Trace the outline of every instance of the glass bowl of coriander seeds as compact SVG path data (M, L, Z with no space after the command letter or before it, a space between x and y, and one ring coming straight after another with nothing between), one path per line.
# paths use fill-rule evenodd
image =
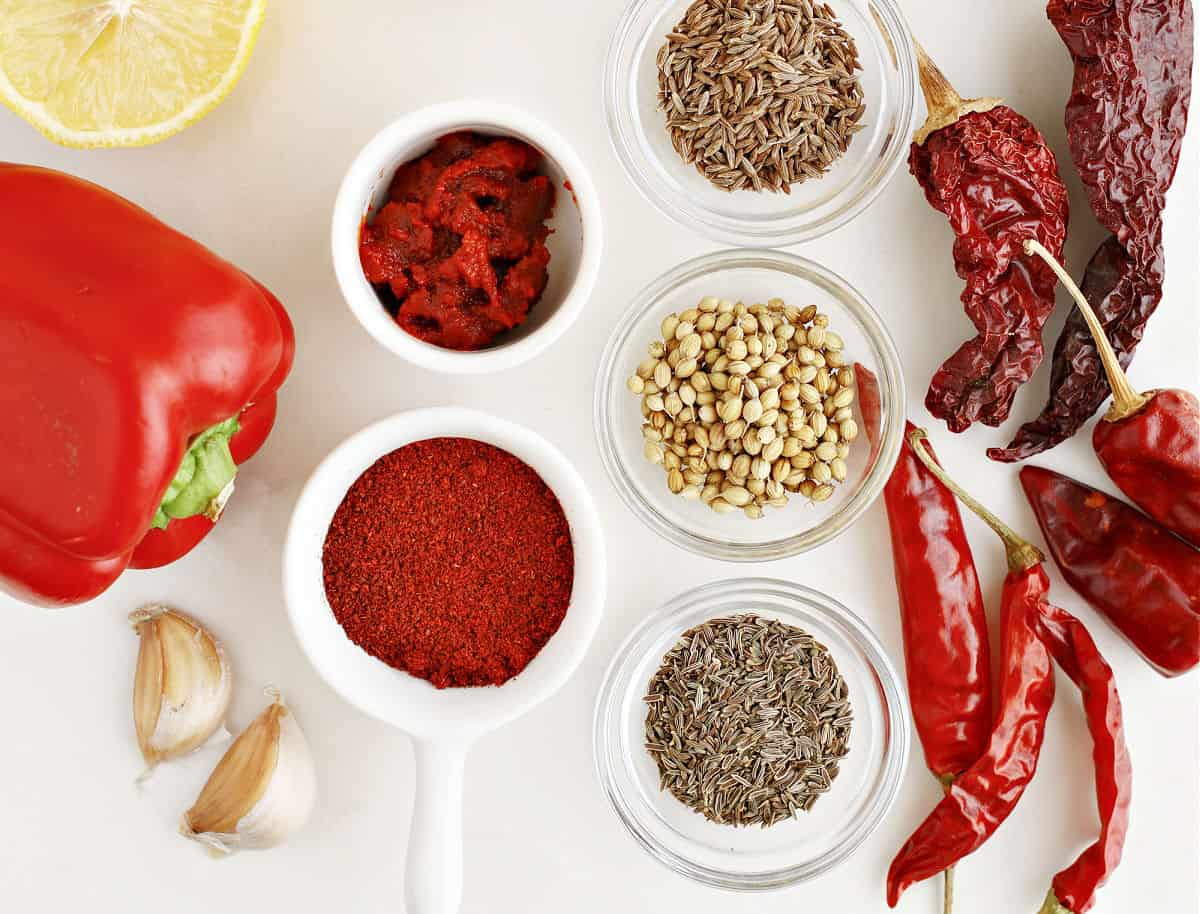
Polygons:
M810 260L779 251L737 250L712 253L679 265L640 291L618 324L601 359L595 390L595 424L602 461L623 502L649 527L668 540L695 553L729 561L766 561L797 555L831 540L852 525L879 496L902 445L905 395L898 353L878 314L846 280Z
M877 197L907 155L917 106L918 84L915 48L897 0L631 0L610 42L604 78L604 104L614 150L641 193L665 215L722 242L747 246L782 247L819 237L855 217Z
M594 724L596 766L603 789L623 825L654 858L676 872L708 885L739 891L763 891L786 887L821 875L849 857L879 825L899 793L910 742L902 685L880 642L861 619L837 601L815 590L779 580L743 579L709 584L681 594L646 619L620 648L608 670L598 700Z

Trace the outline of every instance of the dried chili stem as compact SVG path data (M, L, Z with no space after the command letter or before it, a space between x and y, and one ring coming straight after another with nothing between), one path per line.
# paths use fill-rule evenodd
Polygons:
M1014 572L1024 571L1044 562L1045 558L1039 549L1020 536L954 481L930 455L922 444L929 436L924 429L917 428L910 433L909 440L911 447L923 464L974 513L998 535L1004 543L1010 570Z
M1140 393L1133 387L1122 367L1104 328L1087 299L1072 278L1050 251L1035 239L1027 239L1023 244L1026 255L1036 255L1046 262L1071 295L1091 333L1113 394L1113 403L1105 418L1109 421L1118 421L1139 411L1152 399L1152 395Z
M952 864L943 871L943 914L952 914L954 897L954 888L956 868L956 864ZM945 793L949 793L955 778L953 776L941 779Z
M920 43L914 38L919 67L919 79L926 102L928 113L926 121L914 134L913 142L922 146L933 133L954 123L968 113L988 111L1002 104L1002 99L991 97L965 99L958 93Z

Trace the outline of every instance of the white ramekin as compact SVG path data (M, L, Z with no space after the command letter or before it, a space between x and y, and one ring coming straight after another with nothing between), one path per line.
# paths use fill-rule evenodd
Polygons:
M336 198L332 223L332 254L336 277L348 306L368 333L392 352L421 367L453 374L480 374L506 369L528 361L554 343L580 314L596 283L603 249L603 225L598 198L589 172L573 148L559 133L534 116L510 105L481 101L460 101L430 107L407 114L386 127L363 148L348 170ZM524 324L504 336L498 345L481 351L459 352L419 341L397 325L364 275L359 256L359 239L362 223L384 202L393 174L399 166L427 152L440 136L462 130L520 139L539 149L546 156L545 171L556 187L556 205L548 245L551 255L548 287Z

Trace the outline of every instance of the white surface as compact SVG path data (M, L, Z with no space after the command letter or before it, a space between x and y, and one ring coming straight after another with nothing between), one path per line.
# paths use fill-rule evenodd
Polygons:
M659 217L626 180L609 146L599 107L599 73L620 2L417 0L289 0L272 5L255 58L235 95L202 123L157 148L106 153L72 152L51 146L13 116L0 111L0 156L66 169L122 192L254 273L286 302L298 326L296 372L283 392L278 430L245 472L221 530L185 561L158 572L131 572L96 604L56 614L4 603L0 666L6 746L0 757L0 897L6 910L200 914L265 910L394 914L403 909L405 837L413 805L413 759L407 736L346 705L313 671L291 635L279 587L279 561L287 518L300 487L324 454L349 434L400 409L439 403L467 404L531 426L572 456L599 503L610 549L610 596L602 628L580 671L552 700L480 742L466 769L464 913L647 912L779 914L807 909L883 913L883 875L892 854L939 793L914 751L904 793L888 820L852 860L824 879L775 896L737 897L688 883L652 862L615 821L592 775L591 712L600 677L616 645L645 612L685 588L747 570L684 554L643 529L618 502L598 463L590 427L593 368L627 297L667 267L715 246ZM328 225L337 185L358 149L397 114L466 95L512 101L547 119L578 148L595 176L609 228L605 265L592 304L555 347L524 367L481 380L447 378L408 366L367 337L341 301L328 256ZM231 724L240 730L262 706L261 684L278 684L294 708L316 754L320 800L311 824L284 848L215 862L173 832L207 772L158 780L141 800L131 783L141 768L128 707L136 643L125 613L150 599L173 601L213 626L226 642L239 679ZM1163 681L1053 575L1056 597L1088 622L1119 675L1137 781L1127 855L1094 912L1195 912L1200 901L1197 795L1199 679ZM935 366L967 336L944 218L928 208L911 179L902 173L856 222L800 250L847 276L888 319L905 362L912 414L925 423L922 395ZM1076 275L1101 238L1067 156L1061 113L1070 82L1070 60L1038 4L908 0L912 26L965 94L1002 94L1048 133L1069 178L1075 215L1068 262ZM1064 681L1051 721L1041 770L1020 807L988 845L958 869L959 910L1036 912L1050 877L1095 836L1088 736L1072 688ZM1196 284L1197 130L1193 124L1167 216L1168 286L1133 368L1134 384L1200 386ZM753 569L822 588L867 618L897 659L899 635L884 513L877 505L853 530L815 553ZM988 463L984 447L1007 442L1016 420L1002 430L978 429L958 438L933 429L941 458L1021 530L1037 537L1013 468ZM1105 481L1085 434L1038 461L1094 483ZM967 520L993 611L1004 560L985 529ZM920 914L937 910L937 885L911 889L900 910ZM1030 417L1044 400L1044 370L1018 397L1016 417ZM1051 343L1066 314L1063 307L1046 333Z

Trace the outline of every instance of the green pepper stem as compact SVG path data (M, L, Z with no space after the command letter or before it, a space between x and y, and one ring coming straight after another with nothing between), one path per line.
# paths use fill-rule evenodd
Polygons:
M1118 421L1139 411L1152 399L1152 395L1140 393L1134 389L1122 367L1102 324L1084 295L1072 278L1049 250L1035 239L1027 239L1023 246L1027 256L1037 256L1045 261L1071 295L1085 320L1096 346L1113 394L1113 403L1105 418L1109 421Z
M1037 914L1072 914L1074 913L1060 903L1053 888L1051 888L1048 893L1042 907Z
M1023 571L1042 563L1045 557L1039 549L1020 536L955 482L933 458L922 442L929 438L925 429L917 428L909 434L909 443L916 455L935 477L999 536L1004 543L1010 571L1017 572Z
M914 37L919 66L919 79L926 102L928 113L927 121L914 133L913 141L919 146L924 144L931 134L954 123L967 114L973 112L986 112L1003 103L1001 99L992 97L965 99L958 93L923 47Z

